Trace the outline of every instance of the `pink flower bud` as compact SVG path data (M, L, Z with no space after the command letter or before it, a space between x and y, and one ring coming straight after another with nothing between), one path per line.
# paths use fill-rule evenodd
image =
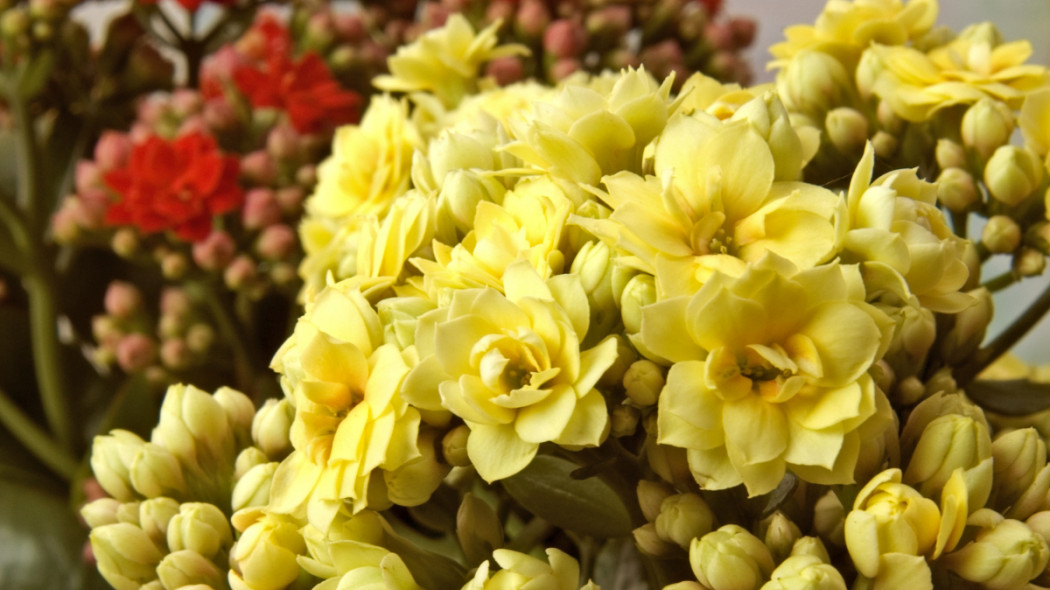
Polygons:
M141 333L132 333L121 339L117 346L116 355L118 365L126 372L132 372L141 371L153 363L156 358L156 343L148 336Z
M95 161L87 160L82 160L76 163L75 172L75 185L77 192L82 192L99 187L102 183L102 173L98 165Z
M241 255L233 260L224 273L224 281L229 288L233 290L237 290L247 287L256 277L257 273L254 261L248 255Z
M75 198L67 198L59 209L54 214L51 219L51 230L55 241L61 244L68 244L74 242L80 233L80 226L77 220L79 204Z
M345 42L357 45L364 39L367 33L367 28L360 14L354 13L339 13L334 15L334 27L340 38Z
M148 127L153 127L159 124L165 113L167 106L159 95L152 95L140 102L137 110L137 120Z
M751 45L754 40L757 26L754 19L735 17L729 20L729 27L731 31L733 42L736 47L741 48Z
M220 130L226 130L236 127L238 120L236 111L232 105L223 97L218 97L205 102L202 116L205 123L209 128Z
M78 206L76 209L78 215L77 219L80 226L89 229L101 229L104 225L105 215L111 204L110 195L105 191L98 188L87 190L77 195Z
M521 36L533 39L538 38L544 33L544 29L550 24L551 16L547 8L546 3L541 0L524 0L519 6L516 15L515 25L518 32Z
M554 80L561 80L567 77L573 73L581 69L581 65L578 59L572 58L561 58L551 66L550 73L550 77Z
M295 186L279 188L274 194L277 201L282 211L287 214L294 215L300 211L304 197L304 191L301 187Z
M490 24L498 20L502 20L506 22L510 21L513 17L515 13L515 3L511 0L496 0L488 3L486 9L485 18L485 22Z
M285 259L294 252L297 244L297 237L295 231L287 225L282 224L268 226L261 234L256 244L256 250L262 258L269 260L278 260Z
M192 354L184 340L177 338L172 338L163 341L160 350L160 358L165 367L172 370L181 370L188 367L192 359Z
M308 18L305 30L305 35L306 39L311 46L318 47L323 47L328 45L334 41L336 33L335 24L331 14L326 12L315 12Z
M560 19L553 22L546 31L543 38L543 47L546 52L551 54L556 58L570 58L577 57L585 48L587 41L586 33L580 24L569 19Z
M104 298L104 308L108 314L118 318L125 319L129 318L142 308L142 295L139 289L131 283L120 281L113 281L108 286Z
M300 186L312 188L317 182L317 173L316 166L311 164L307 164L300 166L296 173L296 181Z
M176 132L177 137L194 133L210 134L206 123L202 115L195 114L186 118L180 123Z
M519 58L511 56L507 56L494 59L487 64L485 72L486 76L493 78L497 84L504 86L518 81L524 78L524 66Z
M178 287L167 287L162 291L159 305L161 314L166 315L185 316L189 314L192 308L192 300L186 291Z
M179 89L174 91L171 96L170 103L176 115L180 117L187 117L199 113L202 106L202 100L200 95L196 90L186 89Z
M133 144L137 144L142 143L151 137L155 135L154 127L151 125L141 121L137 121L132 125L128 133L129 138Z
M193 245L192 254L194 261L200 268L210 271L218 270L226 266L232 258L236 247L233 240L228 233L220 230L213 230L205 239Z
M281 206L274 192L266 188L257 188L251 190L246 194L244 208L242 212L242 220L245 227L250 230L261 229L280 221L282 214Z
M276 167L270 155L264 150L259 150L245 155L241 159L241 163L240 168L242 176L250 182L261 185L266 185L271 184L276 176Z
M114 131L105 131L101 135L94 149L94 155L95 163L102 172L122 167L126 165L132 146L131 140L126 134Z
M709 23L705 28L704 35L709 45L716 50L730 50L734 48L734 36L733 31L728 24L722 23Z

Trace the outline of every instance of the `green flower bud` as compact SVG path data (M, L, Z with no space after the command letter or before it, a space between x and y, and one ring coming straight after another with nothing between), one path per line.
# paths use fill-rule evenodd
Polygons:
M279 463L272 462L254 466L250 469L239 479L234 487L231 500L231 507L235 512L248 507L259 507L266 506L269 502L272 479Z
M216 566L213 562L201 555L191 550L179 550L166 555L156 569L157 576L165 588L182 589L188 586L203 584L211 588L222 588L225 584L225 573Z
M1001 146L1007 144L1014 128L1013 111L1000 101L984 98L972 105L964 114L961 124L961 135L964 145L975 150L982 159L986 159Z
M742 527L730 524L692 541L689 556L690 565L699 582L712 590L735 590L758 589L764 581L768 580L774 568L774 562L768 548L756 537Z
M1011 431L997 436L991 447L993 459L993 495L996 506L1005 508L1011 506L1032 483L1040 469L1047 464L1046 445L1039 433L1031 427Z
M952 553L943 556L940 561L944 566L966 580L981 584L986 588L1000 589L1019 588L1043 572L1050 556L1046 541L1024 523L1013 519L1006 519L991 528L981 530L971 543Z
M178 515L174 516L168 524L167 535L167 544L171 551L190 550L210 559L229 548L233 541L230 525L225 516L217 507L211 504L198 502L180 504Z
M117 514L122 502L112 498L106 497L100 498L84 505L80 510L80 515L91 529L119 522Z
M186 494L187 488L181 465L176 457L167 449L155 443L145 443L140 449L131 465L130 474L131 483L137 492L148 498L153 498L163 496L171 496L180 497Z
M1030 150L1011 145L1003 145L996 150L986 164L984 172L984 182L993 198L1009 206L1018 205L1038 188L1042 180L1043 164L1040 158Z
M117 523L96 528L91 531L89 538L99 571L109 584L118 590L136 590L141 586L157 578L156 567L164 556L143 530L134 525L126 523Z
M657 533L662 539L675 543L684 549L689 547L693 539L697 539L711 532L714 522L714 515L707 503L698 495L690 493L671 495L661 503L660 512L654 523Z
M147 499L139 504L139 526L147 534L157 547L163 548L167 546L167 534L168 526L172 518L179 513L179 503L172 498L162 497Z
M109 435L99 435L94 438L90 462L94 474L99 483L108 494L119 501L124 502L133 500L136 496L130 480L130 466L141 447L146 444L139 436L129 431L117 429L112 431Z
M829 111L825 119L825 128L829 138L834 146L840 151L847 154L860 154L863 150L868 134L868 122L865 116L855 109L848 107L840 107Z
M256 413L251 425L251 436L256 445L272 460L280 461L292 450L290 439L290 428L295 416L295 408L287 398L277 400L272 398L266 400Z
M636 406L640 408L648 407L656 404L660 393L665 383L665 377L662 368L654 362L644 359L633 362L624 375L623 384L628 399Z
M977 188L972 175L961 167L949 167L943 169L936 181L938 201L945 205L951 212L960 213L967 211L979 198Z
M763 538L766 545L770 550L776 562L781 562L791 554L796 543L802 536L800 528L779 510L765 520L762 527L765 531Z
M981 242L991 253L1011 253L1021 244L1021 228L1011 217L1004 215L994 215L988 219L982 231Z
M968 165L965 151L961 145L956 142L949 139L938 139L935 148L935 157L939 167L943 170L951 168L964 168Z

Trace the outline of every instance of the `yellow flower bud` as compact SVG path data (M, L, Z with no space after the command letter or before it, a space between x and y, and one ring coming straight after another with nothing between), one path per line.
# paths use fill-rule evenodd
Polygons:
M502 201L506 188L493 176L484 176L473 170L458 170L451 170L445 178L438 195L437 208L437 232L439 237L457 241L457 236L464 236L472 230L478 203L483 201L497 203Z
M1015 254L1013 261L1013 268L1021 277L1029 277L1041 275L1046 266L1046 256L1041 252L1035 249L1026 247L1021 247Z
M80 514L87 525L91 528L97 528L102 526L119 522L117 515L121 505L121 502L113 498L106 497L100 498L84 505L80 510Z
M671 495L661 503L660 512L654 523L657 533L661 538L675 543L684 549L689 547L693 539L699 538L711 531L714 521L714 515L707 503L698 495L690 493Z
M1011 431L996 437L992 444L993 468L993 496L995 500L994 506L1004 508L1011 506L1032 483L1039 471L1047 462L1046 445L1039 433L1031 427Z
M159 422L152 434L152 441L166 447L184 464L195 465L205 472L222 471L233 466L235 447L230 431L226 412L217 399L192 385L172 385L167 389L161 409Z
M1050 551L1045 540L1024 523L1013 519L1006 519L991 528L986 528L977 533L973 541L960 549L941 558L941 563L964 579L981 584L986 588L1003 590L1021 587L1044 571L1050 556Z
M762 583L768 579L774 568L774 562L769 550L759 539L742 527L729 524L692 541L690 548L690 565L699 582L712 590L751 590L758 589Z
M777 90L789 111L802 113L819 121L824 119L824 114L835 107L847 105L851 102L849 97L853 82L841 63L830 55L819 51L807 50L799 53L778 73L776 81Z
M287 398L275 399L271 398L266 400L256 413L251 425L251 436L256 445L265 453L270 460L279 461L291 451L291 444L289 436L290 428L295 416L295 408Z
M136 494L131 484L129 469L132 462L141 447L146 444L139 436L129 431L117 429L112 431L109 435L99 435L94 438L90 462L92 470L99 483L108 494L119 501L126 502L135 498Z
M820 537L836 545L841 546L845 544L844 530L846 511L838 497L831 491L827 491L814 505L813 525Z
M631 436L636 432L640 417L640 411L635 407L628 405L620 405L613 408L610 414L610 432L612 436L617 437Z
M636 406L640 408L648 407L656 404L659 394L665 383L665 379L663 369L655 363L646 359L641 359L632 363L624 375L623 384L628 399Z
M836 568L830 564L810 555L789 556L772 572L771 580L762 586L760 590L846 590L846 583L842 576Z
M146 497L173 496L179 497L186 493L187 489L182 469L177 458L167 449L160 445L152 443L145 443L139 450L132 462L130 468L130 476L131 482L136 491Z
M149 536L157 547L166 547L167 532L170 521L179 513L180 509L178 502L170 498L160 497L146 500L139 504L139 527Z
M1008 143L1014 128L1012 109L1000 101L984 98L972 105L964 114L961 124L961 135L964 145L975 150L982 159L986 159L999 147Z
M1004 215L994 215L988 219L982 231L981 242L991 253L1011 253L1021 244L1021 228L1011 217Z
M417 444L419 455L392 471L383 471L383 476L386 486L386 493L391 502L403 506L416 506L426 502L441 483L450 470L450 466L438 460L435 449L437 431L429 429L419 431Z
M665 483L655 481L643 480L638 483L636 492L640 508L647 521L654 522L659 515L663 502L674 494L674 489Z
M116 514L117 522L133 524L137 527L139 526L139 515L141 502L136 501L132 502L122 503L118 508Z
M632 533L635 543L641 551L647 554L660 557L673 555L676 552L680 552L679 547L660 536L656 530L655 524L650 522L634 529Z
M233 490L231 500L231 507L235 512L248 507L259 507L266 506L269 502L272 479L279 463L275 462L256 465L247 471L237 482Z
M269 463L271 459L262 450L254 446L250 446L243 449L237 456L234 466L234 480L238 481L250 470L258 465Z
M1018 519L1025 518L1038 511L1048 508L1047 494L1050 489L1050 463L1039 469L1031 483L1023 491L1019 498L1005 512L1006 517Z
M626 334L635 334L641 329L642 307L656 301L655 279L652 275L642 274L635 276L629 280L623 290L620 302L621 314Z
M880 130L870 139L876 155L880 158L890 158L895 155L899 146L899 141L897 137L887 132Z
M279 515L267 513L245 529L230 552L231 569L229 573L229 582L234 589L267 590L280 590L299 577L300 569L296 557L305 553L306 549L303 538L299 532L299 527L294 521Z
M813 154L805 154L802 142L797 131L792 126L785 106L774 92L766 91L760 97L750 100L739 108L729 120L747 120L751 126L768 144L774 163L774 180L779 181L792 181L801 179L804 160L808 160Z
M603 242L587 242L581 248L574 259L569 272L578 275L589 300L591 315L591 330L598 334L606 334L619 319L612 286L612 277L615 264L615 258L610 247Z
M905 483L916 486L923 495L935 498L956 468L962 468L970 496L969 506L974 509L984 506L991 489L991 441L987 426L984 422L971 417L958 414L948 414L935 419L926 426L907 464L903 479Z
M977 188L972 175L962 167L949 167L943 169L937 179L937 197L939 202L945 205L950 211L958 213L964 212L979 200Z
M230 547L233 541L231 528L225 516L216 506L206 503L193 502L180 504L179 513L173 517L167 526L167 545L171 551L190 550L208 558L213 558Z
M136 590L141 586L157 578L156 567L164 556L143 530L134 525L126 523L117 523L96 528L90 532L90 541L100 574L117 590Z
M974 304L955 315L955 322L950 331L944 336L942 344L942 357L948 362L954 364L961 363L973 353L984 339L987 328L992 318L993 304L991 293L986 288L979 288L968 293L974 298Z
M159 579L165 588L175 588L182 589L192 585L201 584L211 588L218 588L224 585L224 572L207 558L191 550L179 550L171 553L163 558L156 570Z
M859 572L872 579L878 575L885 556L892 554L903 554L909 556L922 556L932 551L939 532L940 516L937 505L914 489L902 483L900 469L889 469L874 477L860 490L852 509L845 519L845 541L851 557Z
M818 558L823 562L830 563L830 558L827 550L820 538L811 536L804 536L795 541L791 551L790 555L794 556L799 555L810 555Z
M763 522L762 526L765 530L763 538L766 545L770 550L776 562L781 562L792 553L795 544L802 536L801 531L797 525L781 511L777 510Z
M961 145L954 141L942 138L937 140L935 151L935 157L939 167L943 170L951 168L966 168L967 162L965 151Z
M442 448L445 461L451 465L457 467L462 467L469 466L470 462L467 452L467 441L470 431L469 427L461 424L448 432L442 439Z
M1008 206L1018 205L1038 188L1042 180L1043 166L1042 160L1031 150L1011 145L1003 145L996 150L986 164L984 172L984 183L993 197Z
M855 109L848 107L840 107L829 111L825 119L825 128L829 138L834 146L843 153L860 155L868 138L868 122L864 115Z

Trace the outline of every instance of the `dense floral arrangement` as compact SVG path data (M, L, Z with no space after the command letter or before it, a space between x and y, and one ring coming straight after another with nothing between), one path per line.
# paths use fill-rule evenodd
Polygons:
M657 76L644 66L535 79L499 79L489 65L527 55L526 43L500 43L500 22L478 27L459 11L391 54L376 93L358 102L301 61L309 107L254 80L260 64L220 69L251 104L283 110L295 134L330 133L332 152L293 180L302 194L297 297L304 307L271 360L282 394L259 403L230 387L169 386L149 437L120 428L95 438L89 463L105 494L82 508L99 571L115 588L663 588L672 590L814 588L1032 588L1050 584L1050 478L1046 376L1003 355L1050 306L1044 293L995 339L985 342L994 292L1042 273L1050 246L1045 196L1050 185L1050 69L1029 63L1027 42L1005 42L990 23L954 32L938 26L935 0L831 2L813 25L795 26L773 50L776 83L751 88L698 74ZM208 137L189 132L138 143L99 176L125 198L107 209L104 224L133 224L143 239L162 229L195 247L215 233L214 218L237 209L243 185L227 182L231 162ZM359 123L317 131L356 105L363 109ZM156 158L186 163L187 174L166 178ZM984 278L984 262L1008 258L1007 272ZM112 307L136 298L118 290Z

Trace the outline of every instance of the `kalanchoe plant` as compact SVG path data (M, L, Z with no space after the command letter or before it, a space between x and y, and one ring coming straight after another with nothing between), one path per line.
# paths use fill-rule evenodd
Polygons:
M1046 376L1003 355L1048 305L1045 294L990 343L983 342L993 309L990 292L1042 271L1044 253L1035 242L1045 223L1047 68L1027 63L1024 43L1004 43L989 24L954 32L936 29L936 1L830 2L815 24L795 26L775 49L776 87L741 88L701 74L656 76L645 66L496 85L491 64L532 56L528 42L501 43L501 21L480 28L457 12L394 53L359 122L339 128L303 203L300 315L271 360L283 394L256 409L238 393L171 386L150 441L119 429L96 439L91 461L106 496L84 506L102 574L117 587L156 587L476 589L617 587L692 590L807 588L1032 588L1050 583ZM1003 277L981 277L985 259L1012 254L1014 269ZM134 317L135 295L115 286L112 310ZM965 233L969 214L987 219L979 240ZM580 39L552 23L560 50ZM1022 127L1024 145L1008 143L1015 126ZM224 419L231 434L212 434Z

